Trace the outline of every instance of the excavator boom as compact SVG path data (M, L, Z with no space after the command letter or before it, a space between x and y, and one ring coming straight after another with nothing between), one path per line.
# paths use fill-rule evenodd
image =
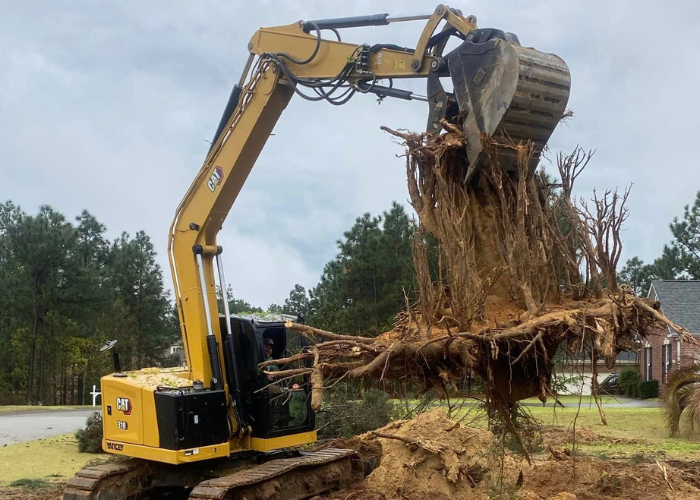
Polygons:
M496 29L478 29L475 16L464 17L457 11L440 4L429 17L415 49L389 44L354 44L341 41L338 30L347 27L387 24L413 18L392 18L386 14L295 23L287 26L260 29L251 37L248 47L250 58L239 83L234 88L213 138L212 145L203 167L179 206L171 229L169 250L184 337L193 377L208 381L212 377L205 335L190 335L188 331L207 332L204 310L195 296L202 293L192 248L200 248L210 258L217 253L216 236L278 118L294 93L305 99L341 105L358 93L371 93L377 96L426 101L428 105L428 131L440 132L443 119L461 124L468 142L466 151L469 167L464 176L466 183L487 159L482 144L485 135L499 142L531 142L534 149L529 171L536 169L540 153L565 111L570 89L570 76L567 66L559 57L521 46L516 36ZM398 88L398 82L407 78L427 80L427 95L423 96ZM216 310L214 272L204 259L204 271L210 310ZM511 149L500 147L497 159L505 171L513 171L514 165ZM450 36L462 40L461 44L448 54L443 53ZM454 92L445 92L441 81L445 77L451 77ZM334 31L336 39L324 39L321 33ZM437 27L444 21L443 30L436 34Z

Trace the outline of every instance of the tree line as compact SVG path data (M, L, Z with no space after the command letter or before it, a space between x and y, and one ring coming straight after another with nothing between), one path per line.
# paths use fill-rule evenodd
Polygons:
M106 226L86 210L72 220L48 206L43 206L34 214L27 213L10 200L0 205L0 341L0 403L57 404L79 404L89 402L91 386L112 369L110 356L97 354L105 341L116 339L124 370L153 366L168 366L178 361L168 356L168 347L180 338L177 313L163 282L163 272L156 262L156 253L148 235L141 231L132 236L126 233L111 241L106 237ZM388 211L378 216L363 214L338 242L339 255L325 265L319 284L308 292L302 285L295 285L283 305L271 304L265 311L226 291L231 313L281 313L295 316L304 312L308 321L325 328L365 334L377 334L391 327L394 315L405 306L406 296L414 296L411 244L415 229L403 207L395 202Z
M167 347L179 337L177 316L163 285L162 271L155 261L156 254L150 239L143 231L132 236L125 233L111 242L107 239L105 226L86 210L72 221L48 206L42 206L36 214L29 214L10 201L0 204L0 359L0 402L38 404L80 404L87 401L92 384L98 384L101 376L111 371L111 357L98 354L99 348L107 339L116 339L124 370L150 365L168 364Z
M656 279L685 279L696 280L700 279L700 192L698 192L692 205L685 206L681 217L675 217L669 225L672 238L670 242L664 245L661 255L650 263L646 263L636 256L628 260L625 266L620 272L620 282L629 284L638 295L646 296L652 281Z
M45 205L35 214L28 214L9 200L0 207L0 402L21 402L52 404L76 404L89 400L89 387L112 369L110 357L97 355L99 347L108 339L117 339L124 369L175 363L168 358L167 347L179 339L178 317L163 283L163 273L155 261L156 254L149 236L142 232L108 241L105 226L86 210L73 220ZM297 283L282 305L270 304L266 310L226 293L232 313L281 313L295 316L303 312L308 323L324 329L351 334L376 335L391 328L395 314L416 298L415 273L412 262L412 245L417 229L401 205L393 203L389 210L377 216L363 213L337 243L338 254L325 265L319 282L308 291ZM620 283L628 283L638 294L646 294L652 279L700 279L700 193L669 226L672 237L659 258L648 264L636 257L629 259L619 275Z

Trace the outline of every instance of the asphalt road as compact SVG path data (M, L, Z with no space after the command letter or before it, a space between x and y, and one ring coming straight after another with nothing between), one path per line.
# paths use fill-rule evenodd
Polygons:
M619 396L603 396L603 409L608 408L655 408L663 406L658 400L640 400ZM583 408L596 406L593 401L588 402L588 397L585 397L580 406ZM577 408L580 404L577 402L567 402L562 404L568 408ZM529 402L524 405L531 407L542 407L541 403L533 403ZM547 407L552 407L557 404L549 397L546 406Z
M70 433L85 426L87 417L92 414L93 410L56 410L43 412L14 413L0 415L0 446L4 446L49 437L54 435Z

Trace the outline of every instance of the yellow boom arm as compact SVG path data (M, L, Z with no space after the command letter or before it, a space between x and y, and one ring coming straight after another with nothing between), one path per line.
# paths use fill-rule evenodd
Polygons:
M276 60L282 60L285 69L299 78L316 79L332 78L351 65L346 80L349 85L368 79L426 77L438 55L428 54L425 47L440 21L446 18L448 27L453 27L463 35L476 28L474 17L464 19L445 6L438 6L425 28L415 52L382 47L368 54L367 72L361 72L355 61L360 57L362 46L320 38L305 31L305 23L301 22L287 26L260 29L253 36L248 46L252 58L259 56L250 78L243 89L235 109L215 141L203 165L177 209L170 231L168 251L181 327L191 380L200 380L208 385L213 377L206 337L212 333L220 346L222 338L217 317L217 303L214 260L218 250L215 238L278 119L295 91L295 84L286 77ZM202 288L196 251L200 254L204 283ZM312 54L313 58L306 64L298 64Z
M235 87L205 162L179 206L170 229L169 253L181 326L191 379L219 388L223 388L221 366L225 366L221 345L213 262L220 259L216 241L217 234L279 117L295 92L310 100L326 100L340 105L356 92L377 94L382 97L426 100L429 104L429 130L438 130L441 118L461 119L467 142L466 153L469 165L463 181L468 182L483 162L482 136L506 136L515 140L532 141L535 148L531 169L536 167L539 153L561 117L568 100L570 77L565 63L556 56L521 47L515 35L494 29L477 29L474 16L464 17L458 11L439 4L432 15L419 17L428 20L414 50L390 45L359 45L341 42L337 28L383 24L412 18L389 18L386 14L356 18L300 22L292 25L257 30L248 44L250 57L239 86ZM378 82L404 78L427 78L426 98ZM451 35L465 41L443 58L442 53ZM501 168L508 171L512 165L511 151L498 152ZM438 78L448 75L452 78L455 93L447 95ZM323 30L333 30L339 40L321 39ZM219 264L221 286L225 294L225 281ZM442 32L434 33L443 20ZM229 373L227 377L235 382L237 377Z

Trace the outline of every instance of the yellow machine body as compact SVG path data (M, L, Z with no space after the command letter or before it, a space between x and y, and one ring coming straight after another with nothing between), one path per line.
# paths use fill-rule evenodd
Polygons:
M267 439L256 438L247 435L216 444L177 450L170 450L159 447L160 439L154 394L158 387L191 387L191 382L187 377L189 372L180 368L174 369L164 369L150 368L132 372L108 375L102 378L102 408L104 435L102 445L104 450L111 453L171 464L189 463L209 459L227 457L233 453L252 450L264 453L274 450L302 446L316 441L316 432L312 431Z

